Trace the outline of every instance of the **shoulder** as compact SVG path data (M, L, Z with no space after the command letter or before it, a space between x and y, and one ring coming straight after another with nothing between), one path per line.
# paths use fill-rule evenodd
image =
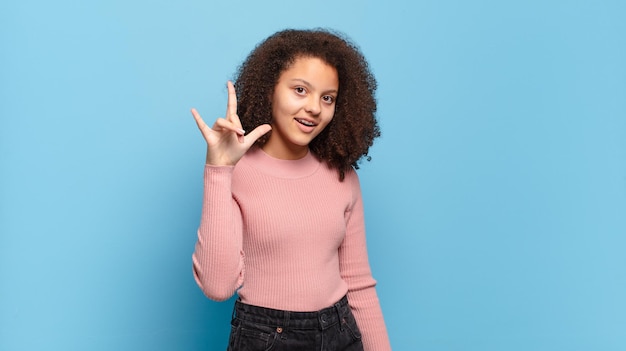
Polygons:
M358 174L355 169L352 167L347 171L346 170L345 175L344 182L348 184L354 189L356 189L360 191L360 180Z
M339 174L338 170L334 169L334 177L336 181L341 183L341 187L345 189L345 191L349 193L351 198L350 202L353 204L361 199L361 187L359 178L358 174L354 168L351 167L345 172L343 181L339 181Z

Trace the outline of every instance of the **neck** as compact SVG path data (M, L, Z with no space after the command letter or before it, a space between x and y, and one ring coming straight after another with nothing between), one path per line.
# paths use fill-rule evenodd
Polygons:
M296 160L301 159L307 155L309 151L308 146L288 145L275 145L275 143L271 143L271 139L261 147L264 152L270 156L278 159L289 160Z

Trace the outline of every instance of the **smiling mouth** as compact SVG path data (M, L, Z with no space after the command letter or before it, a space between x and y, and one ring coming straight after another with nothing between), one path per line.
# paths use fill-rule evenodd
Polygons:
M308 120L298 118L294 119L299 123L305 126L309 127L313 127L317 125L317 124Z

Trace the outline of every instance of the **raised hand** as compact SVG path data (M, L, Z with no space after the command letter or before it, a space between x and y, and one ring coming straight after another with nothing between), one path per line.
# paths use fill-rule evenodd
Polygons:
M191 112L207 144L207 148L206 163L212 165L235 165L253 144L259 138L271 130L271 126L267 124L261 125L246 135L243 129L237 113L237 99L235 89L233 83L228 81L227 85L228 93L228 100L226 114L225 118L218 118L212 127L209 127L202 119L197 110L192 108Z

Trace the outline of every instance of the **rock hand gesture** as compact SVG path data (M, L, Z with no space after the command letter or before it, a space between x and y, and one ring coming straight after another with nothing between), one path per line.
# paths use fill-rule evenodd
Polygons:
M207 144L206 164L220 166L230 166L235 165L254 143L259 138L271 130L271 126L267 124L261 125L246 135L243 129L239 118L237 114L237 99L235 89L233 83L228 81L227 85L228 93L228 100L226 114L225 118L218 118L210 128L203 120L195 108L191 108L191 112Z

